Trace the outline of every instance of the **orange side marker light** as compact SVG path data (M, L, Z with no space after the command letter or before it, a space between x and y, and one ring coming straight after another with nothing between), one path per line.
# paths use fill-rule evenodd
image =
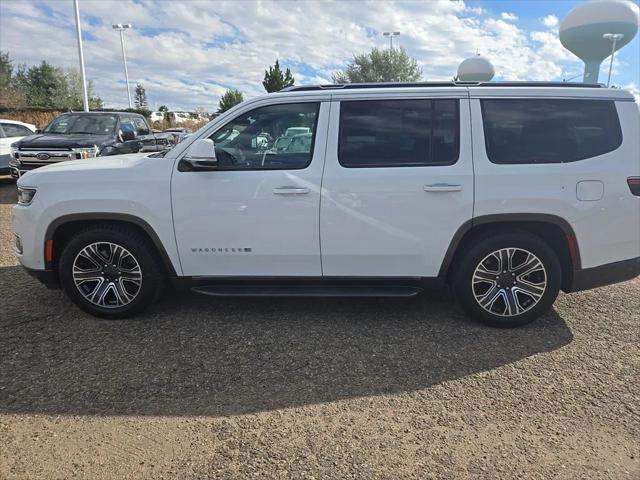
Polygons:
M45 242L45 261L50 264L53 260L53 240L50 239Z

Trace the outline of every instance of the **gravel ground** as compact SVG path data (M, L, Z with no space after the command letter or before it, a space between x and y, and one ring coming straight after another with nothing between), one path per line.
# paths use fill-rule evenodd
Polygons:
M11 248L10 210L16 196L14 183L0 179L0 359L0 478L180 479L275 478L309 479L494 478L581 478L640 479L640 439L639 344L640 280L559 298L552 312L528 327L506 331L491 329L469 322L443 293L430 293L414 299L221 299L171 293L139 320L101 321L80 312L60 292L47 290L17 267Z

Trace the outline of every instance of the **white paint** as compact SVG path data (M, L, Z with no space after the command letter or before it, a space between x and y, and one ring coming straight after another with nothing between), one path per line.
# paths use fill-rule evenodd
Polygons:
M561 24L560 31L568 30L568 29L587 25L611 22L618 22L634 24L638 24L640 18L638 5L631 1L627 0L594 0L596 1L586 2L581 4L569 12Z
M10 157L12 144L24 138L24 136L5 136L7 132L0 132L0 169L8 168ZM0 119L0 124L10 124L19 125L26 128L34 134L36 129L35 125L11 120Z
M463 60L459 66L457 72L457 77L459 81L468 82L484 82L489 81L495 76L495 70L492 64L487 58L477 55Z
M584 269L640 256L640 198L632 196L626 183L629 176L640 176L640 113L629 92L611 89L554 87L460 87L315 91L270 94L236 106L174 148L165 158L149 158L139 154L65 162L26 173L17 184L38 189L32 205L13 207L13 224L23 243L25 252L17 257L22 265L42 270L45 232L53 220L67 214L103 212L129 214L145 220L156 232L179 275L386 276L436 276L455 231L467 221L483 215L532 213L554 215L566 220L575 231ZM487 160L479 98L515 96L533 98L608 98L616 101L624 141L617 150L594 158L564 164L496 165ZM460 158L452 166L342 169L337 160L338 107L341 100L384 98L443 98L460 98ZM308 168L300 170L177 172L177 164L192 143L208 136L240 114L260 106L301 101L322 101L313 159ZM604 193L599 201L579 201L576 186L583 181L602 182ZM219 256L193 255L192 248L251 248L251 254ZM278 195L273 190L285 186L295 186L301 195ZM435 191L424 188L443 183L462 186L450 191Z

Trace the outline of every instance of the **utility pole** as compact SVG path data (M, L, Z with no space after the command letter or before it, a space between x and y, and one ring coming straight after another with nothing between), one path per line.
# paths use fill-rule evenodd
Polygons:
M393 49L393 38L400 35L400 32L398 31L394 31L396 32L383 32L383 36L389 37L390 45L390 49Z
M124 40L124 36L123 34L125 30L132 28L132 24L113 24L112 27L120 33L121 46L124 66L125 78L128 98L129 108L132 109L133 107L130 91L129 79L127 66L125 49Z
M81 29L79 7L79 0L74 0L75 17L77 38L79 58L81 78L82 83L83 95L83 103L84 111L89 112L89 107L88 96L86 78L84 60L83 50Z
M610 64L608 76L607 87L609 87L611 78L612 71L612 67L614 59L616 49L616 45L618 41L624 39L624 34L605 33L602 37L611 41L612 41L612 47Z

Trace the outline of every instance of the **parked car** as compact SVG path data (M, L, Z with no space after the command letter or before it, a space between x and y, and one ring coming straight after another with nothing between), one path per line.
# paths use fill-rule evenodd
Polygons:
M35 125L12 120L0 119L0 175L7 175L10 173L11 145L25 136L32 135L36 129Z
M192 120L190 114L187 112L169 112L172 114L172 118L173 122L177 125L180 125L188 121Z
M634 278L640 273L640 112L630 92L591 85L490 82L485 84L354 84L335 87L297 87L244 102L225 113L172 150L147 156L142 154L64 163L27 173L18 181L19 200L12 213L18 262L49 287L62 287L79 307L98 317L117 318L138 314L154 300L168 277L174 285L208 295L261 295L414 296L426 288L448 286L465 310L476 320L503 328L529 323L550 309L560 291L573 292ZM296 127L308 128L293 151L273 151L275 140Z
M163 121L165 117L164 112L159 111L155 111L150 113L150 121L153 122L159 121Z
M11 174L16 178L30 170L62 161L145 151L157 151L170 147L168 136L156 136L152 132L144 116L138 114L123 112L75 112L62 114L54 119L40 132L25 137L15 143L10 164Z

